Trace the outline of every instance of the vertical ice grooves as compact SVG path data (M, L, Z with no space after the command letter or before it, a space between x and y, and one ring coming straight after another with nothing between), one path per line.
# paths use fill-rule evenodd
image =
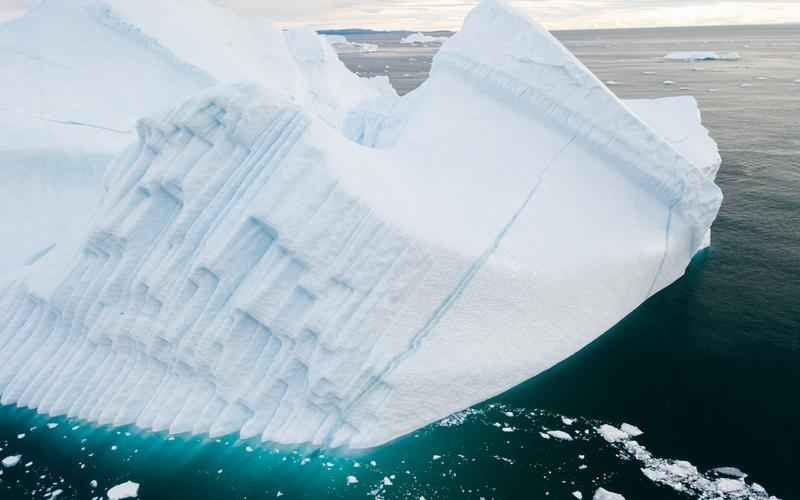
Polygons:
M315 149L302 144L310 119L292 106L258 99L251 87L237 86L190 100L161 120L139 123L139 144L118 157L110 174L104 211L63 281L48 297L36 296L23 279L0 289L0 388L2 403L26 406L51 415L66 415L103 424L131 424L159 431L219 434L238 432L243 436L284 443L345 444L362 423L347 420L347 410L382 368L369 361L372 349L427 267L427 255L340 186ZM374 411L391 388L381 383L377 395L370 399L366 415Z

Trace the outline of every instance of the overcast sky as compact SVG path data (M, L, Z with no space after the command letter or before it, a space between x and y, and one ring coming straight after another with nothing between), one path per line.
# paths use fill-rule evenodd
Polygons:
M522 9L550 29L704 25L715 24L753 24L791 22L800 22L800 0L517 0L511 3ZM476 4L478 0L217 0L239 8L267 12L282 25L312 24L316 27L356 27L420 29L458 29L467 11Z
M514 0L512 4L522 9L550 29L704 25L723 24L761 24L787 22L800 23L800 0ZM476 4L478 0L214 0L236 8L269 16L282 26L309 25L316 27L356 27L421 30L458 29L467 11ZM0 20L23 7L26 0L0 0Z

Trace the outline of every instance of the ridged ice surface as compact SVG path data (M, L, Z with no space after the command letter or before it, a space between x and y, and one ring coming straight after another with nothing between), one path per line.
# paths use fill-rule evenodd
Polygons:
M331 105L332 88L303 99L261 83L216 86L138 125L138 141L117 157L106 173L104 198L90 233L72 254L49 252L0 289L0 389L3 403L31 407L48 414L175 433L230 434L277 443L359 447L375 446L497 394L558 363L596 338L653 294L681 276L693 255L702 247L722 198L713 181L715 148L694 114L690 128L704 154L676 149L669 124L631 112L541 27L499 2L486 0L469 16L463 31L445 44L424 87L402 99L383 97L363 104ZM286 37L309 82L320 82L320 56L306 31ZM332 119L343 108L354 108L346 119Z

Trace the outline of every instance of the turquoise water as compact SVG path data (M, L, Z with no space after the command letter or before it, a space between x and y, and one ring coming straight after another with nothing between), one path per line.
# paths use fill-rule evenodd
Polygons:
M800 83L800 27L640 30L559 33L559 37L603 80L620 82L612 88L622 97L655 97L689 93L697 96L708 128L720 145L724 161L718 182L727 196L714 230L714 246L694 261L683 279L658 294L592 345L551 370L496 399L368 453L348 455L264 448L234 440L172 439L128 428L108 429L62 419L48 420L26 409L0 408L0 457L22 454L19 464L2 470L0 499L48 498L61 489L60 499L87 499L104 495L110 487L128 480L141 484L140 499L384 498L569 499L576 490L588 499L598 486L624 494L629 499L671 499L692 497L649 479L640 470L646 464L620 445L608 443L594 430L602 424L634 423L646 433L635 439L657 458L689 460L703 473L720 466L737 466L773 494L785 499L800 498L800 487L793 477L800 463L800 400L800 196ZM344 58L349 66L367 75L388 72L399 89L406 92L425 78L432 53L431 49L402 47L394 40L379 40L382 52ZM661 57L672 50L737 50L744 56L739 62L665 63ZM565 431L573 440L556 439L546 431Z

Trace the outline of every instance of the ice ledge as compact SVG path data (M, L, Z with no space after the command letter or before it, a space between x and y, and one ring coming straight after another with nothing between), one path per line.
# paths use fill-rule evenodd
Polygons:
M716 216L722 201L722 194L718 187L633 113L549 33L525 15L499 0L484 0L468 17L462 30L445 43L435 58L430 77L435 78L442 72L454 72L462 79L481 89L484 93L508 104L537 119L547 121L575 137L598 155L608 157L619 170L698 227L708 227ZM692 238L697 248L701 244L704 234L699 232Z

